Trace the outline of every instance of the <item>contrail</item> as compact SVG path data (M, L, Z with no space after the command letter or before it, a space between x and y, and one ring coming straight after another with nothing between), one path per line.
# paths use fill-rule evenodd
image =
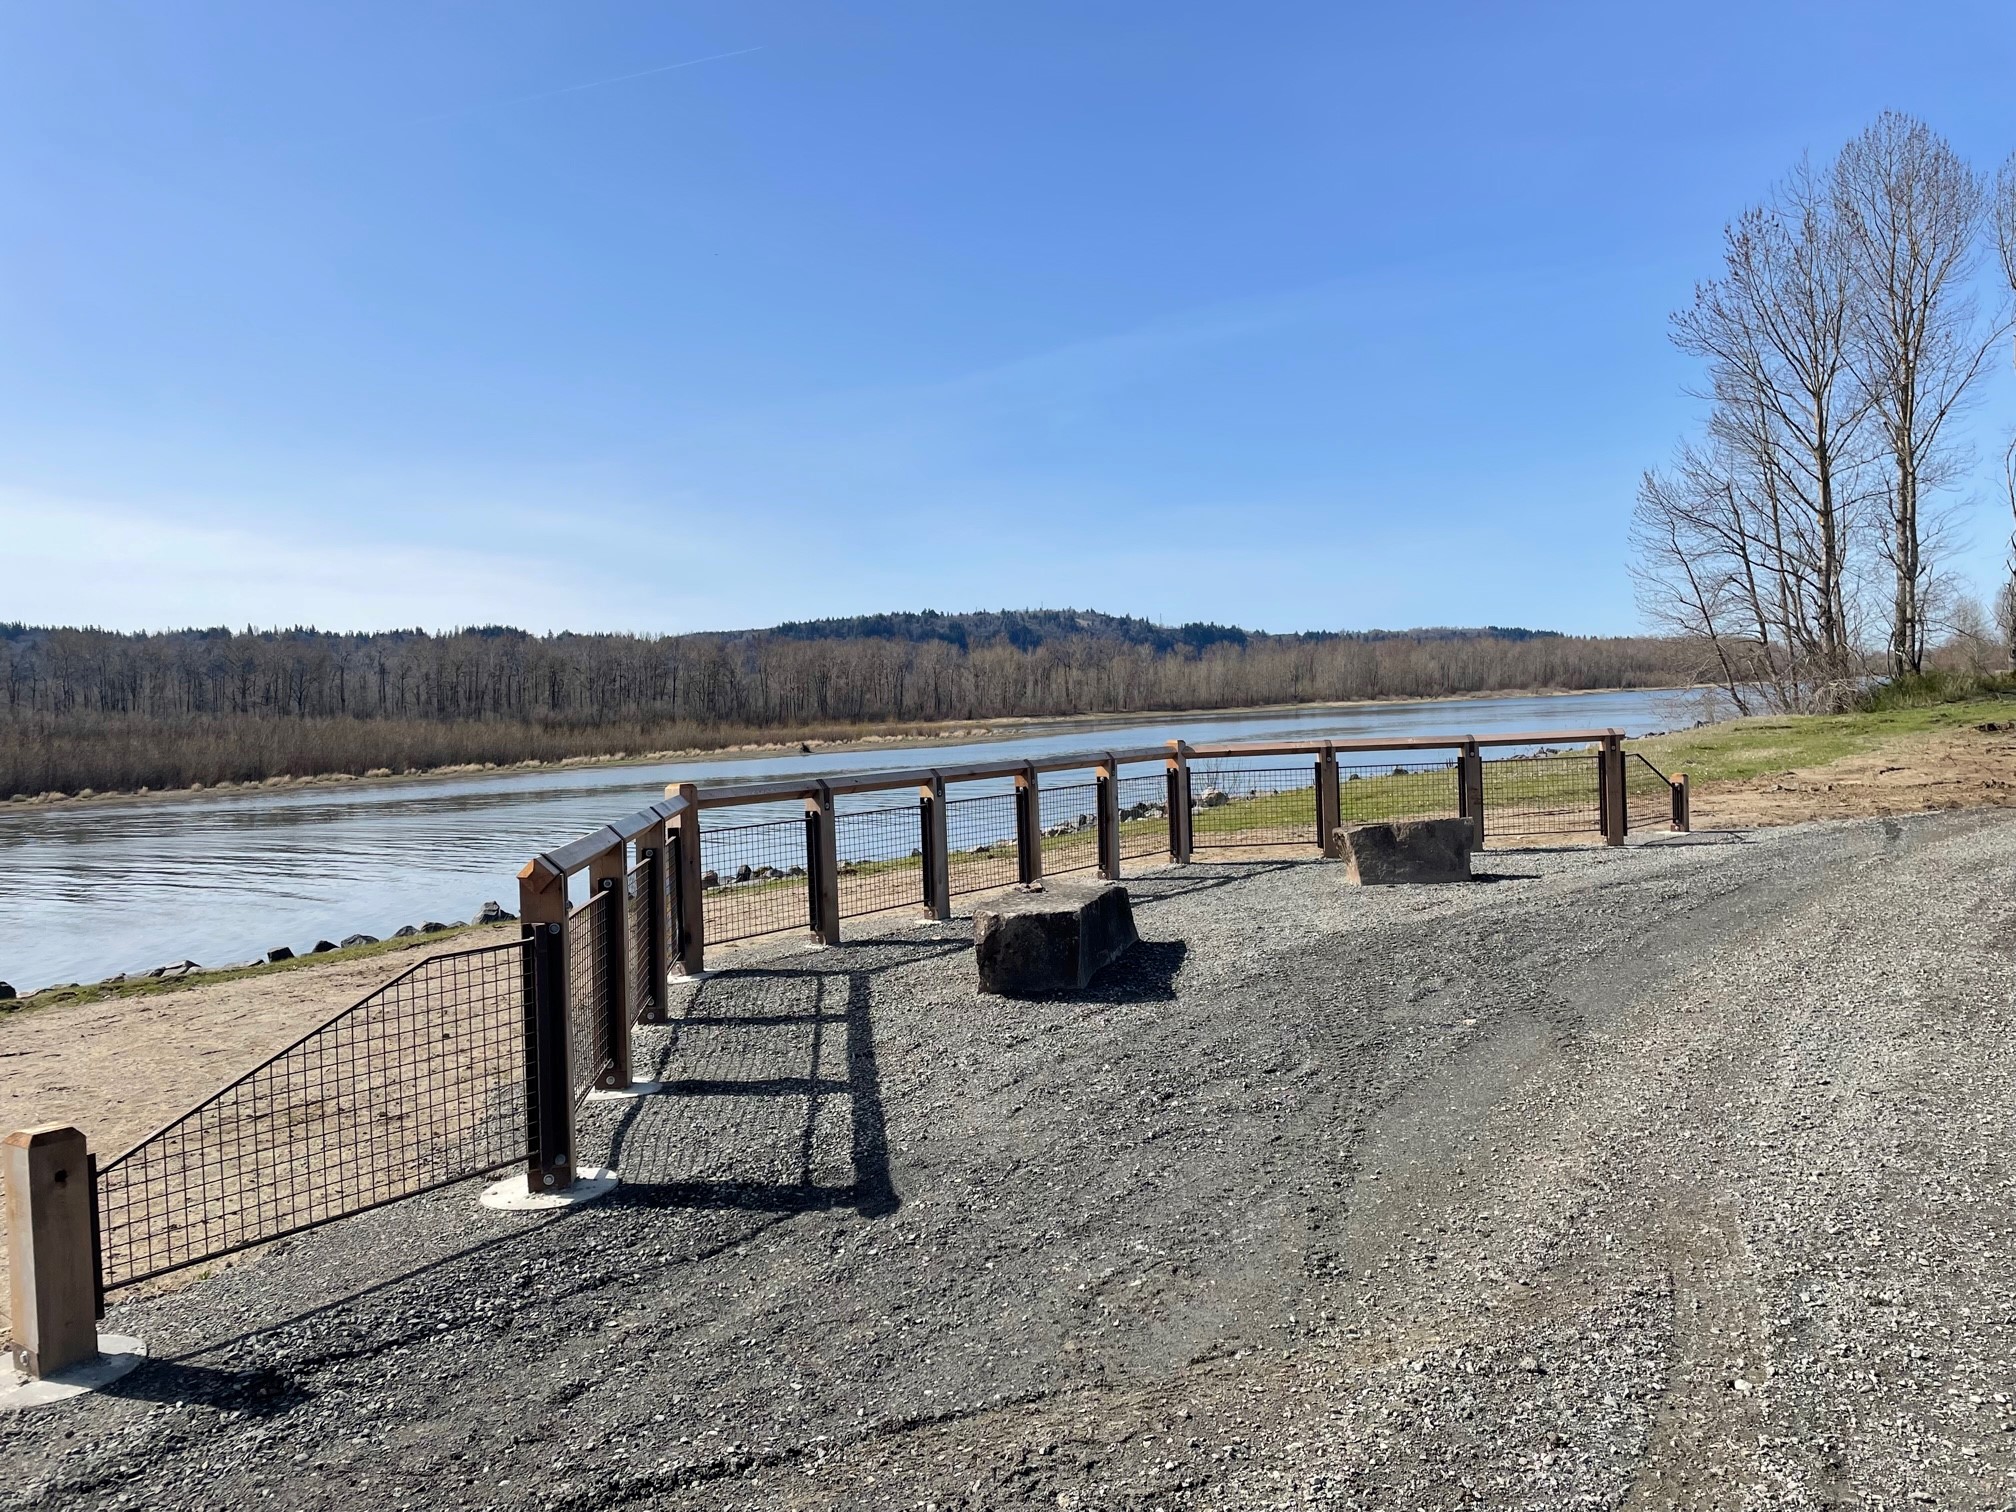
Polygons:
M449 119L482 110L505 107L555 98L744 55L763 50L761 45L683 61L626 74L586 82L562 88L476 104L417 118L401 123L404 128Z

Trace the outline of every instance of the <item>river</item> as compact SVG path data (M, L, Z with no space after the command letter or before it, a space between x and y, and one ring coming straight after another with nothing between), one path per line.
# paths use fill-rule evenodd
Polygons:
M216 967L359 932L384 936L405 923L466 920L486 898L516 909L514 874L528 857L657 800L668 781L739 782L1156 744L1171 739L1344 738L1618 727L1633 735L1689 724L1706 713L1704 695L1656 691L1613 691L1214 714L1192 714L1038 727L984 741L928 748L754 754L649 765L553 769L90 804L22 807L0 810L0 976L23 993L51 983L87 982L189 958ZM765 817L745 810L737 823ZM884 802L915 802L906 792Z

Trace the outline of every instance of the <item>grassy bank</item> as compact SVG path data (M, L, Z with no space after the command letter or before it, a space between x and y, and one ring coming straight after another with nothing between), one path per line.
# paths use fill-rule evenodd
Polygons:
M1696 785L1743 781L1774 773L1822 768L1856 756L1871 755L1896 742L1967 732L1986 733L1980 726L2016 721L2016 694L1948 703L1885 706L1839 715L1755 716L1632 743L1670 775L1684 770Z

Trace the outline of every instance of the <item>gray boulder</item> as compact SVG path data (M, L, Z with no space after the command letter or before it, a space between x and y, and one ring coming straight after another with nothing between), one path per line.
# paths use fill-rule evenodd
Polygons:
M1346 881L1366 885L1463 882L1471 879L1472 825L1469 819L1433 819L1344 826L1335 832L1347 865Z
M407 924L394 931L394 938L408 938L416 936L421 932L415 925Z
M346 937L340 942L341 948L348 949L378 943L377 937L362 933L355 933Z
M311 950L311 954L329 953L338 949L336 942L325 939L319 939Z
M496 900L490 900L483 903L475 915L473 922L480 925L494 924L514 921L515 915L505 909Z
M0 1001L14 1001L19 998L15 988L10 984L0 980Z
M420 925L419 932L423 934L437 933L446 931L450 926L438 921L426 921Z
M294 959L295 954L290 947L281 946L271 949L267 952L266 959L270 964Z
M976 907L974 914L976 960L981 990L1014 997L1084 989L1098 971L1121 957L1138 939L1126 888L1115 882L1048 883L1040 890L1011 894Z

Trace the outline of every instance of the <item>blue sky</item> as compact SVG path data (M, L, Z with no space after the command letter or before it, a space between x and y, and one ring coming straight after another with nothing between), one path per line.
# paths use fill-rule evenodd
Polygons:
M256 4L6 4L0 35L0 618L122 626L312 622L336 628L472 623L667 631L896 608L1063 605L1281 629L1494 622L1609 632L1638 626L1623 562L1637 474L1664 459L1695 409L1665 319L1714 268L1720 226L1809 149L1824 156L1886 106L1921 114L1985 168L2016 147L2016 21L2007 5L1439 5L1120 3ZM1986 466L2016 415L2006 355L1970 421L1982 453L1962 570L1987 585L2007 534Z

